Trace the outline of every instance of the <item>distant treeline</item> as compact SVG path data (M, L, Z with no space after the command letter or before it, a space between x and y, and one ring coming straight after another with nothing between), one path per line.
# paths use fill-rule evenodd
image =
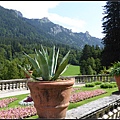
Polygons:
M6 38L2 37L4 38L0 38L0 79L8 79L25 78L24 73L18 66L18 64L21 64L23 66L26 64L30 63L28 59L24 56L23 51L27 53L27 54L34 55L35 51L35 49L37 50L41 49L41 44L46 48L48 49L48 52L50 52L54 44L57 50L58 47L60 49L59 60L70 50L69 61L70 64L75 65L80 65L80 73L83 74L98 74L102 68L101 67L101 52L102 50L97 46L95 46L85 45L82 51L76 48L72 48L67 45L61 44L57 44L46 41L34 41L26 39L18 39ZM34 73L35 75L35 72Z

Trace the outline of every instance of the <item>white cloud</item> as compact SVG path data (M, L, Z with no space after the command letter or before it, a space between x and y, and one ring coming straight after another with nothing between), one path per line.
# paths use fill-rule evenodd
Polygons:
M0 1L0 5L6 8L10 9L14 9L20 11L23 15L23 17L30 18L42 18L48 16L48 10L49 8L53 8L57 6L60 2L61 1Z
M0 1L0 5L6 8L11 9L17 10L21 12L23 15L23 17L30 18L36 18L40 19L44 17L48 17L48 19L49 19L54 23L58 24L69 29L72 29L73 32L78 32L82 31L82 30L84 27L86 23L82 20L77 19L73 18L63 17L56 14L50 13L48 13L48 9L51 8L53 8L57 6L61 1Z
M72 29L73 32L80 32L83 28L84 30L84 28L86 24L86 22L82 20L79 19L66 17L60 16L58 14L54 14L50 13L48 16L49 19L53 22L60 25L69 29Z

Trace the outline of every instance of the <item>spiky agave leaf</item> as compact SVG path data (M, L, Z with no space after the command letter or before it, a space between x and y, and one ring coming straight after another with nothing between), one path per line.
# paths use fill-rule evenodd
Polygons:
M41 49L42 47L41 52L45 58L48 65L48 55L46 51L45 50L41 44Z
M45 57L39 49L38 53L40 62L39 66L40 65L41 70L42 74L41 75L44 81L45 80L50 80L49 70L48 66L48 62L46 56Z
M37 60L35 56L35 59L34 59L30 56L24 52L24 53L27 57L37 72L41 75L42 74L41 69Z
M56 80L60 75L64 69L65 69L68 64L68 56L70 52L70 50L64 57L58 67L56 71L54 76L53 76L52 80Z
M54 69L53 73L54 75L57 67L58 61L59 52L59 48L58 50L55 58Z
M48 65L49 65L50 78L51 77L53 76L54 66L55 58L54 60L55 56L55 46L54 46L51 52L50 52Z

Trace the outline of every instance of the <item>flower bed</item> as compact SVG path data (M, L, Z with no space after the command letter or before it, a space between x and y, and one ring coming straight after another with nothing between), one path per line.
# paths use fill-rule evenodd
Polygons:
M70 102L73 103L81 101L92 97L100 95L106 93L106 91L100 89L96 89L98 90L86 91L80 92L72 94L70 97Z
M1 100L0 101L0 108L3 108L8 106L8 104L18 99L16 98L6 98Z
M76 91L82 89L80 88L72 88L72 92L70 93L74 93Z
M7 110L1 110L0 113L0 119L21 119L36 115L37 114L36 110L34 106L25 106L27 107L23 107L11 108Z

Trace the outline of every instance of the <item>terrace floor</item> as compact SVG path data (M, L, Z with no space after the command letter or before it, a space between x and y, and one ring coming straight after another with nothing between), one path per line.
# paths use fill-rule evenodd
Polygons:
M12 96L24 94L30 93L30 90L21 90L17 91L9 92L4 92L0 93L0 98L2 98Z

